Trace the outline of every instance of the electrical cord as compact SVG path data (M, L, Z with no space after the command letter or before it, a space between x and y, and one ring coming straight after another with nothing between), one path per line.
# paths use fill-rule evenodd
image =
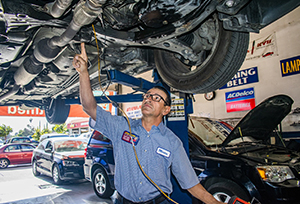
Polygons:
M133 136L129 119L126 113L118 106L117 107L124 115L127 121L129 128L129 134L131 138L131 142L134 152L136 160L140 169L145 177L161 192L167 199L176 204L178 204L177 202L172 199L165 193L162 190L146 173L143 169L138 158L138 157L133 139L132 135ZM117 103L113 101L106 95L106 93L102 91L104 90L102 88L100 75L101 71L101 67L100 54L97 39L96 32L93 24L92 23L93 33L94 31L95 41L96 45L98 54L98 77L100 88L107 99L109 101L113 104Z

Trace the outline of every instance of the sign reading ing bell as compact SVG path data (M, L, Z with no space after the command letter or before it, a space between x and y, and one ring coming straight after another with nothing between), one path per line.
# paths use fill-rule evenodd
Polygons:
M228 84L226 84L222 87L220 89L230 88L239 86L247 84L254 83L259 81L258 76L258 74L257 67L253 67L248 69L238 71L231 80L226 83Z

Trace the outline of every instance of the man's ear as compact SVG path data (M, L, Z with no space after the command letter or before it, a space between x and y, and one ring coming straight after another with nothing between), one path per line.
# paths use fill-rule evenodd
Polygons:
M169 114L169 113L171 109L171 107L169 106L164 106L163 114L164 116L168 114Z

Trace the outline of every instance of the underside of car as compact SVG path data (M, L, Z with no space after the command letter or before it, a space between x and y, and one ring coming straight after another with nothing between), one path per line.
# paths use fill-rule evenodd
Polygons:
M299 1L293 0L286 1L280 0L273 1L245 0L183 0L179 1L171 0L148 1L144 0L88 0L84 1L72 0L0 0L0 105L5 106L18 105L24 109L38 107L44 110L49 123L63 123L67 119L70 107L66 105L64 99L73 99L79 97L79 76L72 64L74 55L81 52L79 43L84 41L89 59L89 70L92 89L97 90L100 85L105 86L110 85L108 70L117 70L129 75L134 76L149 70L157 70L161 80L174 90L190 94L204 93L218 89L233 77L242 64L247 51L249 39L249 32L256 32L300 5Z

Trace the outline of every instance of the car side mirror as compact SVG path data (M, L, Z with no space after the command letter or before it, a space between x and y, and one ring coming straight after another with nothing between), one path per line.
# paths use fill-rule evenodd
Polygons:
M52 149L50 148L46 148L45 151L47 153L51 153L52 151Z

